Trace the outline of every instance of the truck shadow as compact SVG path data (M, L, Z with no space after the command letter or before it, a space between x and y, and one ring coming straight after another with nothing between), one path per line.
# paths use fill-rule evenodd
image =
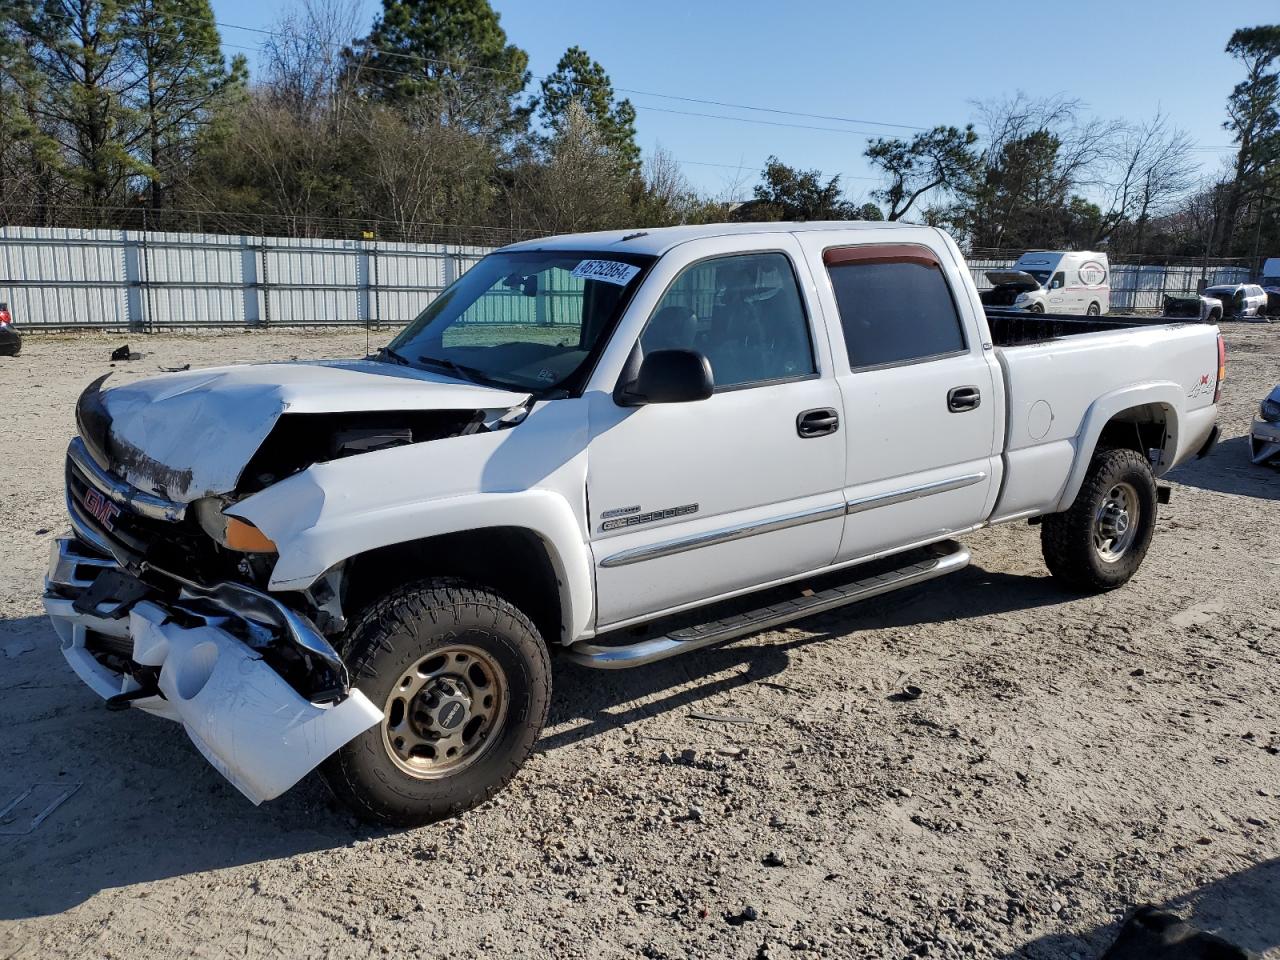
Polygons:
M1202 460L1192 460L1169 472L1167 479L1191 487L1267 500L1280 500L1280 469L1252 464L1250 458L1250 442L1248 436L1239 436L1220 442L1209 456Z
M1157 906L1176 914L1193 926L1215 934L1259 956L1280 947L1280 910L1275 909L1280 900L1280 859L1271 859L1166 900ZM1008 960L1068 960L1073 956L1100 957L1115 940L1122 922L1118 920L1074 934L1050 934L1034 939L1003 955ZM1151 958L1191 958L1193 954L1175 950Z
M1072 599L1047 576L1025 576L989 571L973 565L947 578L953 589L939 590L930 582L791 622L786 626L804 631L804 635L765 645L748 643L752 634L728 644L692 652L635 670L603 671L558 662L549 727L566 725L570 728L544 735L537 749L545 752L569 746L654 715L691 706L715 696L779 676L788 668L792 651L834 640L857 643L857 631L891 627L919 626L1053 605Z
M331 850L395 833L361 826L333 801L317 776L310 776L280 798L255 808L217 774L174 725L140 713L107 714L98 698L67 669L45 617L0 619L0 665L0 769L0 810L33 784L79 785L75 793L29 833L17 836L0 833L0 921L60 914L107 889ZM925 624L1053 604L1070 599L1044 577L1023 577L969 568L958 573L956 590L930 590L928 584L795 622L806 634L773 645L738 644L696 652L643 669L610 673L557 663L551 724L537 748L542 754L578 744L655 713L691 707L719 693L784 674L793 650L837 639L853 643L860 628ZM0 832L29 824L32 811L0 816Z

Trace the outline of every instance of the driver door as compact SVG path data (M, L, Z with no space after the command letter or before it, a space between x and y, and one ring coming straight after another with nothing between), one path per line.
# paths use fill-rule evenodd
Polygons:
M596 571L598 628L602 630L807 572L832 563L843 528L845 451L840 393L831 375L829 348L812 323L814 308L798 278L803 266L794 237L775 235L761 240L764 250L698 259L678 273L650 314L636 346L641 354L658 350L692 350L708 357L715 385L712 397L699 401L626 407L602 390L591 394L588 464L588 521Z

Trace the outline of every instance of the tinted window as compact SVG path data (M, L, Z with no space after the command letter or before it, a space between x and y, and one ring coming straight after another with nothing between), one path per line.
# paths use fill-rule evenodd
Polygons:
M700 351L710 360L716 389L808 376L816 372L804 308L789 259L781 253L765 253L712 259L688 267L665 293L641 337L641 351L680 349Z
M836 297L851 367L855 368L912 361L964 350L965 344L960 321L946 281L939 267L918 261L862 260L828 267Z

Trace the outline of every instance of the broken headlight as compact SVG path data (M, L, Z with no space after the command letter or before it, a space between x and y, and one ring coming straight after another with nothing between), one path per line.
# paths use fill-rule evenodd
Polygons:
M276 545L257 528L244 520L223 513L224 506L230 506L218 497L207 497L196 501L193 505L198 522L204 531L224 548L243 553L277 553Z

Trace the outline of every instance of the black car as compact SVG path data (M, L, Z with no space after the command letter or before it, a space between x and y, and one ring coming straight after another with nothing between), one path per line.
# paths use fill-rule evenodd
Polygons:
M20 335L13 324L10 312L6 303L0 303L0 356L16 356L20 353L22 340Z

